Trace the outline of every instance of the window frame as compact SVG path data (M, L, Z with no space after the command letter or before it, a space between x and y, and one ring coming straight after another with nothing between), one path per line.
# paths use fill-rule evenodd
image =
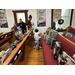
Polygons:
M51 27L52 29L53 21L53 10L55 9L51 9ZM69 26L73 25L72 24L73 12L73 8L71 12L70 24ZM64 29L60 30L56 30L56 31L61 32L66 31L66 29L62 30Z
M25 21L27 25L28 17L28 10L15 10L13 11L12 11L14 16L14 20L16 24L18 24L17 19L16 13L25 13Z

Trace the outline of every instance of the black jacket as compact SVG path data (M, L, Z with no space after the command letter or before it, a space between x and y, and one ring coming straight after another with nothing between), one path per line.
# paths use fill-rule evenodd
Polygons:
M24 22L20 23L19 23L18 27L19 25L22 30L23 35L25 33L24 30L26 30L26 25Z

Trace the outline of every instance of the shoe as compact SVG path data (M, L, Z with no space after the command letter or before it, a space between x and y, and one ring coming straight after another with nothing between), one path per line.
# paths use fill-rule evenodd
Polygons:
M38 50L40 48L35 48Z
M32 47L35 48L35 46Z
M36 47L37 51L39 48L40 47Z
M43 47L39 46L40 49Z

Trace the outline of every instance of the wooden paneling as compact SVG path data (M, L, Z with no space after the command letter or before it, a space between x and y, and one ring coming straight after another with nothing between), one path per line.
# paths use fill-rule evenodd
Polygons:
M13 58L16 54L20 48L24 43L32 31L32 29L30 29L29 33L27 35L21 42L22 43L19 43L12 53L6 60L3 64L4 65L8 65Z

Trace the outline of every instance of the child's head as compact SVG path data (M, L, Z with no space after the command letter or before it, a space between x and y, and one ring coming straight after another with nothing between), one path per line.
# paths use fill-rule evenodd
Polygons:
M39 30L37 29L35 29L36 34Z
M16 29L17 25L17 24L15 23L13 24Z

